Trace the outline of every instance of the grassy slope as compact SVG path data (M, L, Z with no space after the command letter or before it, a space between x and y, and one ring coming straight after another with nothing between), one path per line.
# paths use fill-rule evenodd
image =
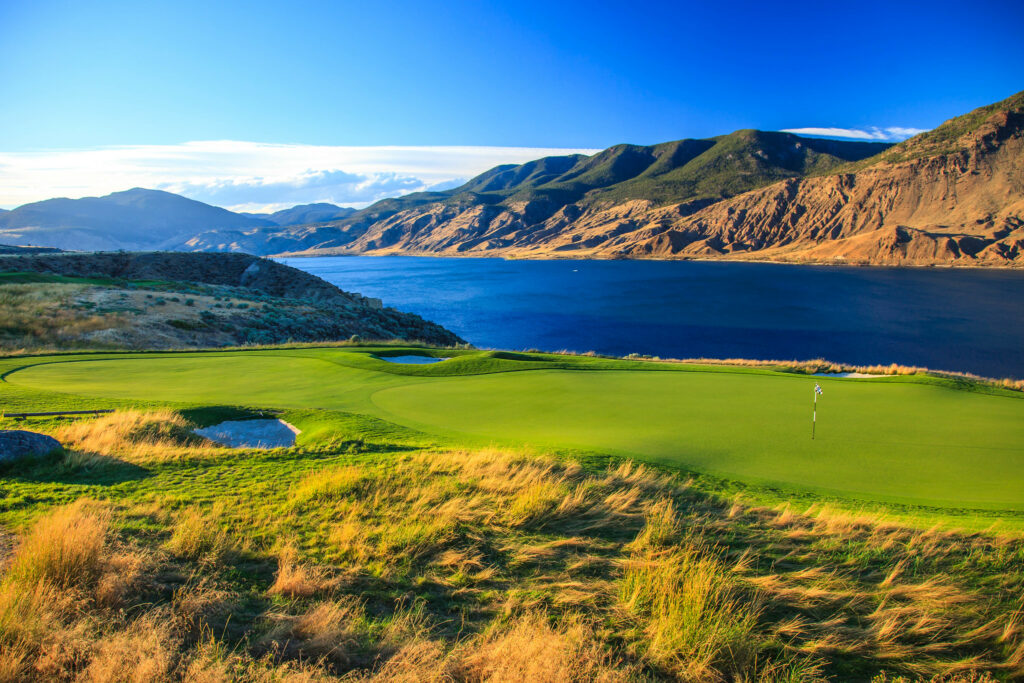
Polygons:
M212 403L282 405L291 391L304 401L374 409L370 398L451 387L467 401L474 382L539 381L596 391L584 382L618 380L733 383L810 386L811 380L755 368L697 367L535 354L415 350L458 358L435 366L388 365L369 354L404 354L413 350L382 347L261 349L236 352L73 354L0 359L0 402L7 410L143 406L150 414L123 412L93 420L32 420L28 428L55 433L70 449L67 458L0 470L0 672L11 680L294 681L457 681L646 682L664 680L779 682L867 681L882 671L923 681L944 673L943 683L978 683L1024 676L1024 638L1019 623L1024 544L1019 535L967 534L882 523L877 516L846 514L811 494L805 506L791 490L753 489L705 476L685 481L674 468L646 470L567 450L561 459L458 448L466 437L426 433L369 414L291 407L280 415L303 430L296 448L261 451L218 449L195 441L188 428L255 415L259 411ZM821 380L834 409L849 390L927 390L972 401L1022 403L1001 390L935 378L895 377L881 381ZM122 393L126 398L89 398L11 382L38 373L79 391L60 371L73 371L97 393ZM537 420L546 402L565 399L519 385ZM4 568L5 532L18 531L23 540ZM446 417L464 410L486 418L487 406L452 404ZM177 400L199 403L162 409L174 381ZM653 432L645 422L633 431L642 439ZM117 384L129 375L147 390ZM773 494L792 502L766 508ZM0 419L0 428L26 426Z
M48 680L48 673L97 680L323 681L325 675L364 670L354 680L551 681L755 680L769 682L865 681L880 670L929 675L974 669L998 673L1020 672L1012 597L1021 585L1019 540L909 530L827 512L810 516L711 499L673 478L631 467L591 470L549 460L490 452L416 452L413 442L337 443L288 450L237 452L190 444L179 431L183 419L165 411L148 417L129 414L56 428L73 450L69 460L26 468L6 477L0 523L24 528L25 539L0 586L0 668L14 680ZM948 678L948 683L978 683L992 679Z
M106 277L75 277L42 272L0 272L0 350L32 349L36 350L96 348L196 348L258 343L344 339L353 335L376 339L388 338L398 326L393 318L368 318L363 310L311 300L272 296L243 287L145 279L130 280ZM418 329L407 327L406 331L415 336Z
M497 444L535 449L632 457L793 491L810 491L856 499L956 508L1022 510L1024 485L1020 468L1024 438L1024 402L1018 394L991 389L984 392L958 390L953 380L899 377L871 380L816 378L824 387L817 440L808 438L812 379L755 368L676 365L558 356L444 351L458 357L439 365L405 366L386 363L358 350L305 348L235 352L38 357L3 361L5 406L46 404L46 397L32 391L60 391L127 402L138 401L249 405L269 408L326 409L369 416L429 434L438 444ZM34 398L18 401L18 390Z

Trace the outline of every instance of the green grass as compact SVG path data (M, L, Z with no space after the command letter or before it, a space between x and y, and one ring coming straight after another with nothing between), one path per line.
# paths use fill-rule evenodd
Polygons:
M869 681L882 670L919 680L965 670L995 676L934 679L958 683L1015 680L1024 673L1019 625L1024 539L1016 528L1024 514L1007 509L969 512L889 502L883 483L903 498L953 462L965 478L980 477L960 441L1003 439L1017 455L1020 395L974 382L922 376L831 381L761 368L640 362L588 357L379 346L266 348L231 351L61 354L0 358L0 406L7 411L139 406L147 412L122 411L96 418L0 421L0 426L51 432L68 445L68 455L0 470L0 555L12 547L15 571L0 579L0 670L15 680L81 679L192 680L283 681L300 666L310 680L436 680L442 665L467 683L512 670L537 681L648 680ZM275 414L302 429L295 448L270 450L220 449L196 441L191 427ZM903 462L904 470L868 477L833 453L837 429L864 433L851 447L862 470ZM820 438L810 445L806 421L813 381L824 385ZM456 357L441 364L408 366L385 363L378 356L408 353ZM836 467L843 487L822 494L810 479ZM975 530L1008 519L993 534L947 530L967 518ZM1012 499L1013 456L997 465ZM651 468L615 461L628 454L659 463ZM525 445L508 452L473 446L490 442ZM928 439L934 448L910 449L898 439ZM773 472L798 483L752 483ZM786 447L791 411L800 446ZM725 464L745 475L707 474ZM76 653L53 664L50 652Z
M343 412L361 423L345 430L371 440L477 446L495 444L532 450L633 458L764 487L860 501L929 506L949 510L1024 511L1024 403L1019 394L931 377L860 379L814 378L756 368L648 363L595 358L492 352L412 351L457 357L435 365L402 366L381 361L372 354L405 353L400 349L297 348L223 352L27 357L0 361L5 407L48 405L80 405L169 404L240 405L268 409L305 410L306 419L313 419L316 408ZM810 406L814 381L823 386L816 440L810 440ZM324 423L311 432L328 434L334 428Z
M21 284L69 284L115 286L130 286L142 289L162 289L173 290L177 288L190 287L185 283L177 283L160 280L126 280L121 278L64 276L59 274L15 271L0 272L0 285Z

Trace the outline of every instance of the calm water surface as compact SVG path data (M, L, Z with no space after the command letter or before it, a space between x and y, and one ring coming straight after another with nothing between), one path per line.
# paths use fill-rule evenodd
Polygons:
M666 357L736 357L770 359L827 359L854 364L897 363L999 376L1024 377L1024 273L1003 271L795 266L753 263L633 261L508 261L497 259L406 257L297 257L280 260L349 290L382 299L385 304L441 323L478 347L588 351L618 355L635 352Z

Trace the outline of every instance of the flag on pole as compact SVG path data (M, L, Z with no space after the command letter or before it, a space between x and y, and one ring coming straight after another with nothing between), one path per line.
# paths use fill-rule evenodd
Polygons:
M812 441L815 437L816 425L816 404L818 396L823 394L823 390L818 383L815 383L814 390L814 399L812 415Z

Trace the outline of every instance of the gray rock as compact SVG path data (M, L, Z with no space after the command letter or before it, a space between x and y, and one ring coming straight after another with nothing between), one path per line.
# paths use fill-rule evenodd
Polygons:
M62 450L62 445L56 439L43 434L20 430L0 430L0 464L13 462L23 458L39 458L56 451Z

